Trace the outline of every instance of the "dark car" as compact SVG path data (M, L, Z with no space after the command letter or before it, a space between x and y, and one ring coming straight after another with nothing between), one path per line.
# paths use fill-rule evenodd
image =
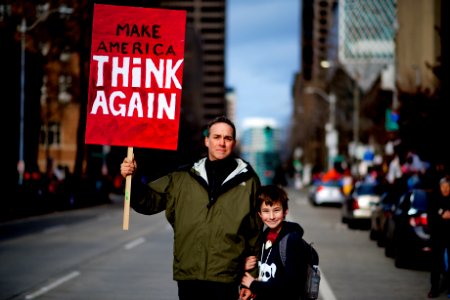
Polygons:
M385 247L387 220L392 217L392 215L399 200L402 195L402 190L396 189L393 187L389 188L382 194L379 202L373 206L371 213L370 220L370 239L375 241L379 247Z
M370 182L357 182L353 190L343 203L341 211L341 218L342 222L347 224L350 229L358 228L369 229L370 227L370 219L373 208L379 203L381 196L381 184Z
M414 189L402 195L392 214L386 221L386 235L385 252L386 256L395 258L395 266L399 268L424 267L429 266L431 251L430 231L428 224L427 208L430 195L426 190L420 189Z

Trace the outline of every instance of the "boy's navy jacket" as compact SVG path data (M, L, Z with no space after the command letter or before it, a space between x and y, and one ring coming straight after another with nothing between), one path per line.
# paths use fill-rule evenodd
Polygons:
M302 299L303 286L301 283L305 283L306 255L302 240L304 233L303 228L297 223L287 221L283 221L282 228L271 248L265 249L264 244L270 229L268 227L261 236L260 244L261 248L258 258L258 264L260 272L260 279L252 282L250 289L255 294L257 300L272 299L294 300ZM286 262L284 267L281 259L279 245L280 240L289 233L287 242L286 253Z

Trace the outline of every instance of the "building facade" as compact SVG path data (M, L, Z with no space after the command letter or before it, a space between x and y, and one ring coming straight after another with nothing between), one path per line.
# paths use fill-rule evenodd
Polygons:
M449 126L444 112L448 110L449 81L448 60L448 27L443 16L448 8L446 1L404 0L363 1L350 2L362 15L370 13L379 13L375 19L383 20L383 13L394 14L394 33L392 44L395 51L393 64L374 64L375 57L367 56L367 60L361 60L352 67L348 62L342 61L338 54L341 49L339 42L339 11L346 0L310 0L302 2L301 46L302 50L301 71L296 76L294 87L294 103L291 142L291 149L302 148L302 162L314 166L321 170L326 169L326 135L325 124L329 118L330 109L320 95L304 92L310 87L322 90L324 94L335 94L336 98L335 122L339 137L338 153L352 163L359 159L358 148L371 147L378 154L385 155L385 148L387 144L394 141L402 145L397 148L401 157L408 150L418 151L425 160L448 160L444 152L449 150L438 145L429 133L436 132L443 134L443 129ZM354 75L357 69L377 75L363 82L363 78ZM372 10L377 6L396 10L392 11ZM396 125L386 118L395 115ZM364 43L368 37L360 36L362 47ZM382 24L373 24L378 27Z
M282 169L282 164L280 155L281 151L281 133L275 120L262 118L250 118L244 120L243 129L240 140L240 151L241 157L249 162L254 167L257 174L258 174L262 184L272 184L274 180L276 173Z
M15 147L11 147L11 170L17 170L19 139L19 124L20 38L17 29L22 17L30 25L34 22L39 23L26 32L25 65L25 87L24 158L26 171L46 173L59 168L64 168L71 172L81 170L78 176L114 176L119 172L117 167L126 154L126 147L120 147L84 144L84 136L88 80L90 26L92 19L93 3L88 1L57 1L53 3L28 1L7 1L0 5L0 31L5 47L1 48L3 57L9 57L7 70L14 70L8 74L3 70L2 77L9 87L6 97L12 99L8 110L15 113L11 134ZM142 153L143 165L150 165L149 169L159 169L168 170L163 164L164 162L171 167L195 159L204 152L203 131L205 124L215 117L226 113L224 56L225 58L225 23L226 1L222 0L162 1L112 1L96 1L96 3L185 10L187 14L186 27L185 53L178 150L174 152L164 151L156 149L136 149L136 154ZM61 6L70 7L71 13L63 17L58 13Z

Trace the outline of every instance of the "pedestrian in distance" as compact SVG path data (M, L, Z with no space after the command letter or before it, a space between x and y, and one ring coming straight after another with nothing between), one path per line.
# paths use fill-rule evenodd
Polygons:
M432 251L432 259L430 277L431 288L428 294L428 298L437 298L442 290L442 289L446 289L448 298L450 298L450 283L448 263L448 257L445 261L445 255L450 253L450 177L445 175L439 182L439 190L436 196L432 198L430 205L429 221L431 233ZM442 287L440 285L444 283Z
M166 217L174 231L174 242L173 279L177 282L179 300L235 300L239 298L240 281L243 275L245 258L256 253L256 244L263 225L257 214L256 194L260 184L259 178L249 163L235 155L233 151L236 144L236 131L234 123L224 116L216 118L208 124L204 140L207 151L207 155L191 165L184 167L146 184L141 183L139 179L136 160L125 158L121 166L121 173L124 177L133 175L132 179L130 207L138 213L150 215L165 211Z
M257 257L253 256L247 258L244 270L248 271L258 266L260 276L256 278L247 271L242 279L241 284L246 287L250 288L252 294L251 298L257 300L272 299L294 300L303 299L302 288L306 280L306 274L301 271L306 262L306 254L304 250L302 240L304 232L303 228L298 223L286 221L285 219L288 213L288 195L284 189L276 185L267 185L261 187L258 193L258 205L259 209L258 213L265 225L265 229L260 239L260 253ZM280 242L288 233L285 256L285 263L283 264L280 252ZM249 298L240 297L244 300Z

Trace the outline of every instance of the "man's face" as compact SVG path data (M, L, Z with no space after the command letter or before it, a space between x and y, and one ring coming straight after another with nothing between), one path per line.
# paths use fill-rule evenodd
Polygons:
M441 194L445 197L449 196L450 194L450 184L446 182L442 183L440 185Z
M235 145L235 141L233 138L233 128L225 123L217 123L210 127L209 134L205 139L205 144L208 149L208 157L211 161L223 159L229 156L232 152Z

